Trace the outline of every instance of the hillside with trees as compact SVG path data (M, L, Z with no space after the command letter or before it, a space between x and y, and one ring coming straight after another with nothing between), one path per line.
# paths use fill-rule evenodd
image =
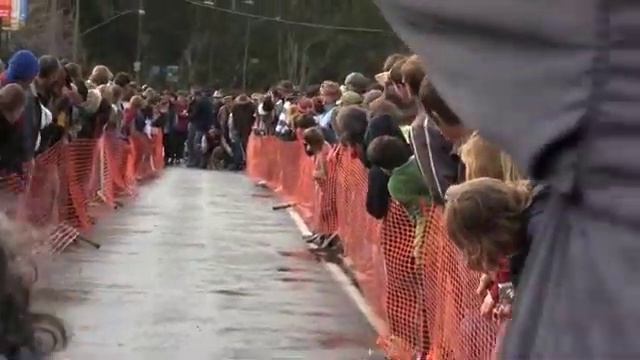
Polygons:
M354 70L374 73L388 53L403 50L401 43L391 32L371 0L218 0L214 1L194 0L145 0L142 30L140 38L144 79L153 82L162 81L161 77L149 78L154 66L162 68L172 64L180 67L179 77L182 85L193 83L239 88L245 83L248 88L258 89L285 77L301 85L315 83L328 78L337 79ZM112 68L131 70L136 57L138 41L138 0L80 0L80 34L106 21L104 25L82 36L79 45L79 61L88 68L100 61ZM30 13L27 27L11 37L7 51L20 47L28 47L39 53L49 53L68 58L72 58L74 20L76 0L31 0ZM207 4L214 7L294 22L356 28L379 29L379 32L351 31L304 26L265 19L258 19L208 8ZM129 13L109 21L114 16L128 11Z

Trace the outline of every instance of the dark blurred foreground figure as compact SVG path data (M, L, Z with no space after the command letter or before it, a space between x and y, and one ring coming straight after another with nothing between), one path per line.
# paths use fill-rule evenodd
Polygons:
M29 273L28 265L22 261L23 257L19 256L24 249L20 249L20 237L31 236L33 233L19 225L13 223L2 215L0 219L0 319L0 359L15 360L37 360L49 358L50 353L63 349L66 345L68 340L66 330L61 320L52 315L40 313L34 313L30 311L30 294L29 283L34 280L25 275Z
M444 99L467 127L479 130L482 135L505 150L532 179L550 185L550 198L545 210L545 217L533 239L502 357L508 359L593 359L636 358L640 356L640 343L636 340L640 329L640 247L638 221L640 217L640 158L637 153L640 124L637 119L640 108L640 1L561 0L553 2L505 0L486 0L471 2L463 0L376 0L384 15L401 38L428 63L430 77Z

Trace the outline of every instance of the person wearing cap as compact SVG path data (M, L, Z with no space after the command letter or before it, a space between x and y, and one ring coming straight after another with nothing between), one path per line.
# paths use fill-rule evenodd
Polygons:
M347 90L349 91L344 92L341 97L337 104L342 107L344 107L354 105L358 105L358 106L362 105L363 101L363 96L358 93L353 91Z
M21 50L17 52L10 58L8 66L2 76L2 85L13 83L20 85L23 89L27 89L38 74L39 70L39 63L37 58L31 51L25 50Z
M6 70L2 75L2 85L10 84L14 83L20 86L26 93L26 102L23 113L18 121L18 125L22 138L22 149L21 153L22 161L27 162L33 159L35 152L35 141L32 135L35 131L37 122L40 120L40 115L35 113L35 96L29 91L31 84L39 72L39 63L37 58L31 51L25 50L20 50L13 55L10 59Z
M356 93L362 95L366 92L369 86L371 81L367 77L360 73L355 72L348 75L345 79L344 84L346 91L351 91Z
M18 121L19 132L22 139L22 150L20 155L24 162L30 161L35 153L35 142L32 135L35 131L36 127L36 115L34 111L35 96L29 91L31 84L38 74L40 67L38 63L38 59L30 50L21 50L12 55L8 66L2 76L2 86L9 84L18 84L26 93L26 101L22 115Z

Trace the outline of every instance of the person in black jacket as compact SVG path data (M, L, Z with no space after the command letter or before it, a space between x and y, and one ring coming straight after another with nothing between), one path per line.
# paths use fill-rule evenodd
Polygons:
M373 110L374 116L370 121L364 139L364 149L366 149L373 140L380 136L386 135L396 137L406 143L406 140L402 133L399 126L397 117L400 112L395 105L383 99L379 99L375 105ZM368 186L366 202L366 208L368 213L376 219L381 219L385 217L389 208L390 196L388 189L389 176L381 169L375 166L371 166L365 158L365 165L369 168L368 177ZM386 108L392 111L377 111L381 108Z
M212 102L209 97L205 96L201 90L194 90L194 99L190 108L190 132L193 137L190 140L191 146L189 150L189 158L188 167L206 168L206 164L203 160L203 155L202 140L211 128L213 124L214 111Z
M26 95L23 89L17 84L9 84L0 89L0 176L12 173L22 173L23 148L22 143L21 125L18 121L26 104Z
M420 110L411 127L411 143L422 174L425 182L430 190L434 203L443 205L445 201L445 195L448 188L464 180L464 167L457 152L458 144L470 134L470 130L466 129L455 115L441 98L423 71L416 70L415 66L421 66L414 63L408 62L403 69L403 74L410 94L419 100Z

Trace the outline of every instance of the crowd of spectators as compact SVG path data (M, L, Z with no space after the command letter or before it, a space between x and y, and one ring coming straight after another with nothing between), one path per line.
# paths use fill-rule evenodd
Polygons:
M184 164L190 168L244 170L250 136L274 136L284 141L301 141L314 164L313 178L320 196L329 175L328 158L338 145L348 149L368 170L366 210L374 219L385 219L393 200L405 209L415 227L414 257L423 257L425 219L421 208L426 205L444 206L446 232L463 255L468 267L483 274L478 293L485 298L480 313L505 322L511 317L511 307L532 234L539 230L537 222L545 196L544 187L527 180L508 155L473 129L467 128L441 97L429 78L423 60L417 56L391 55L373 81L361 73L350 73L341 84L330 80L301 90L290 81L282 81L265 93L225 96L221 90L211 91L195 86L188 92L162 92L134 83L128 73L113 74L107 66L97 65L85 80L80 65L46 55L39 58L25 49L13 55L0 79L0 175L25 173L36 156L60 142L69 142L79 138L99 138L105 131L126 140L132 136L150 136L154 133L163 133L166 165ZM315 234L307 240L319 249L329 249L340 243L336 234Z
M181 161L184 155L184 146L190 125L199 126L205 117L196 113L197 98L190 99L189 93L161 91L134 83L129 73L121 72L114 75L108 67L101 65L95 66L90 73L85 73L80 65L48 55L37 57L29 50L21 50L12 55L0 77L0 180L4 183L18 178L19 187L30 189L34 174L40 174L42 167L36 166L38 159L47 159L66 143L83 143L106 136L112 137L125 148L136 148L125 144L141 139L149 139L163 134L166 161L171 164ZM37 359L67 343L67 334L62 321L51 315L35 313L30 309L30 281L22 275L23 255L14 244L35 231L16 221L11 204L1 204L9 206L0 213L0 323L0 358L15 359ZM51 340L40 338L42 328ZM92 157L92 149L89 153L78 155ZM38 243L29 239L26 243Z
M259 136L272 135L284 141L302 140L307 155L313 157L315 166L313 174L318 193L329 176L327 160L338 145L349 150L368 170L367 211L372 218L383 219L388 215L391 202L395 201L403 207L415 228L414 259L406 258L407 264L429 256L425 251L425 229L424 206L444 207L445 230L452 242L460 251L468 268L483 274L477 291L484 300L478 312L505 325L512 316L511 307L517 292L518 282L533 234L540 231L540 219L546 196L545 186L528 180L505 152L484 138L478 131L465 127L457 115L440 96L430 79L423 59L415 55L408 56L396 54L388 58L379 74L372 80L359 73L349 74L342 84L332 81L326 81L305 91L298 89L288 81L283 81L269 91L256 106L254 133ZM315 234L307 239L319 249L328 249L339 243L339 238L333 234ZM427 354L421 353L416 358L426 358Z

